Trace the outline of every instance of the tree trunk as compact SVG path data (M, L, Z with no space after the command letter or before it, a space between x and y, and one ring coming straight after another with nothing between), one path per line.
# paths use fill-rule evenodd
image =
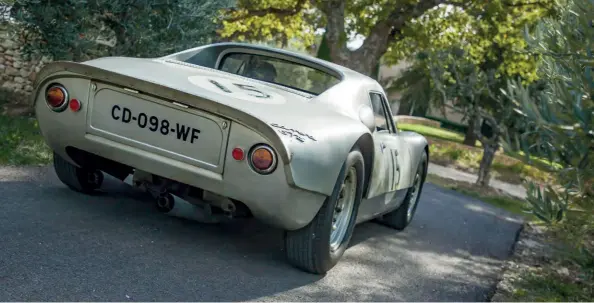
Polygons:
M472 118L469 122L468 124L469 126L466 132L463 143L464 145L473 146L473 148L476 144L477 138L474 127L473 127L475 123L474 119L476 119L477 118Z
M423 15L427 11L447 1L444 0L422 0L413 2L407 1L398 1L386 19L379 21L373 25L362 46L353 52L346 48L345 13L346 1L342 0L323 0L319 8L326 16L327 21L326 30L326 37L331 56L333 62L347 67L368 76L374 78L374 70L380 59L388 49L390 43L396 39L403 38L401 34L402 30L408 22Z
M385 50L373 49L375 53L364 56L362 53L347 51L345 55L349 59L343 60L333 57L333 62L342 62L339 64L365 75L375 79L375 70L380 61L382 55Z
M496 152L498 148L498 144L489 144L485 142L481 144L483 144L483 155L481 160L477 179L476 184L482 187L485 187L489 185L490 177L490 171Z
M407 115L412 116L413 116L414 111L416 102L416 98L412 103L409 110L409 114Z

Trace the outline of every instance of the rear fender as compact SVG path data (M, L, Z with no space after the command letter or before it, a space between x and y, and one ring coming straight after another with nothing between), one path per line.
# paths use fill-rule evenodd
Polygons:
M287 170L291 172L291 177L295 185L301 188L327 195L331 195L334 186L343 164L347 156L355 145L363 145L369 141L364 139L369 132L369 130L361 124L354 121L335 125L331 128L324 130L324 137L316 136L315 141L306 139L304 143L297 141L289 141L285 139L285 143L291 154L291 161ZM365 146L361 146L362 152L366 150ZM371 168L365 167L368 172Z

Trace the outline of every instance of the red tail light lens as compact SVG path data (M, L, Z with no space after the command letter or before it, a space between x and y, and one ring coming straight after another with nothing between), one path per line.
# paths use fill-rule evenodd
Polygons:
M57 84L53 84L47 89L45 98L48 105L52 110L56 111L60 111L64 110L67 104L68 97L68 93L64 87Z
M273 149L266 145L258 145L251 149L250 156L250 163L252 168L257 172L261 174L269 174L273 172L276 167L277 160Z
M81 104L77 99L71 99L69 103L69 106L70 110L74 112L78 112L81 108L82 105Z
M244 150L241 148L237 147L235 148L234 148L232 152L232 156L235 160L240 161L244 159Z

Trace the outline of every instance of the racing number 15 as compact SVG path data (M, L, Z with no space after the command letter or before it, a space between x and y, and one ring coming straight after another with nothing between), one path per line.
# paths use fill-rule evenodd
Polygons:
M257 94L248 93L248 95L253 96L259 98L270 98L271 96L261 91L260 91L254 87L249 85L233 83L233 85L234 85L243 90L255 93ZM209 79L209 81L223 91L227 93L233 93L231 90L220 83L214 80Z

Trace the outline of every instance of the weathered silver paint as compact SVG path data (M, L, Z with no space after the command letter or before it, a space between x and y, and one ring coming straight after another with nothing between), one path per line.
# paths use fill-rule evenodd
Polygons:
M367 127L370 132L373 132L376 126L375 121L373 110L370 106L366 104L362 104L359 108L359 118L362 123Z
M426 139L416 133L400 132L392 134L373 131L368 112L361 111L362 107L370 106L369 91L384 93L382 87L372 79L332 63L298 54L264 47L233 43L213 45L221 49L217 63L223 54L233 50L256 52L302 62L335 73L342 81L318 96L204 67L175 60L186 58L211 46L207 46L156 59L120 58L102 58L81 63L57 62L47 65L38 75L33 99L42 132L48 145L66 159L74 163L65 152L65 146L73 146L134 167L242 201L248 205L256 217L268 223L287 229L297 229L309 223L333 188L343 162L354 145L366 136L373 139L369 151L373 153L373 161L365 170L371 170L370 187L361 205L358 221L365 220L398 206L407 188L411 186L420 156L427 144ZM142 129L118 129L106 116L106 106L116 95L129 104L144 104L138 107L160 111L152 114L164 115L190 124L189 114L196 117L196 126L211 130L201 138L207 146L193 155L191 145L174 146L176 141L160 142ZM279 165L272 174L263 176L254 172L246 162L238 162L228 155L234 146L250 147L257 143L269 143L277 153ZM53 113L46 105L41 92L52 82L59 82L67 88L72 98L77 98L83 105L80 112ZM203 80L210 77L253 86L274 96L271 103L233 93L229 94L205 87ZM359 146L365 152L367 147Z

